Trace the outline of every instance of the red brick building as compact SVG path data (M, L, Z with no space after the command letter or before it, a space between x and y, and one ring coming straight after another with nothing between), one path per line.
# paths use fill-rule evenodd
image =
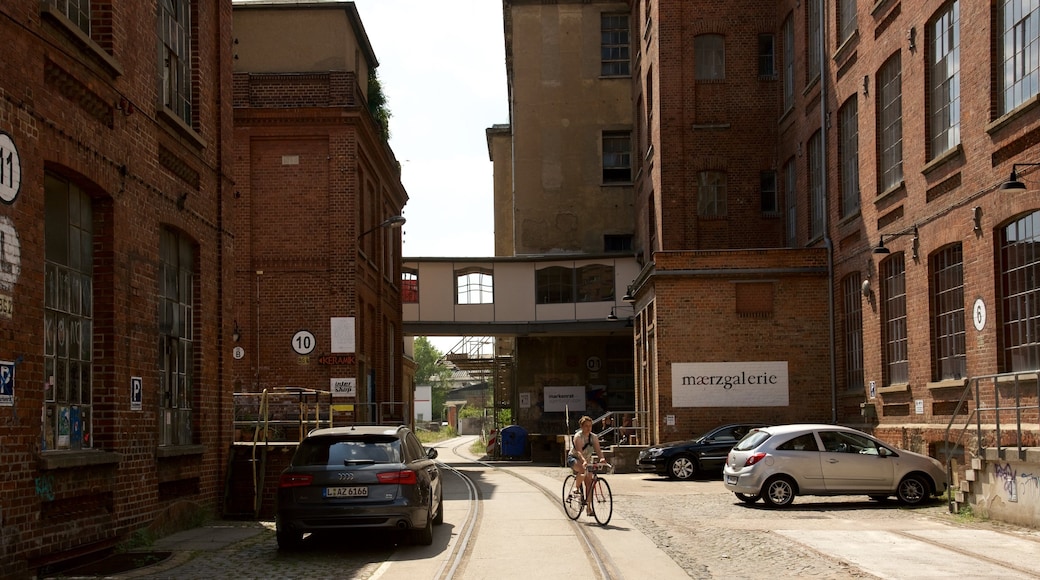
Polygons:
M226 375L230 356L231 321L225 299L231 289L232 237L227 228L226 203L231 202L231 98L231 4L230 0L146 2L49 2L10 0L0 4L0 36L5 42L0 66L0 436L4 473L0 497L0 577L22 579L84 554L109 549L149 525L158 530L184 514L219 512L223 493L223 468L230 439L231 391Z
M331 395L335 423L411 423L414 392L413 371L403 363L402 305L400 292L401 212L408 198L400 179L400 167L369 104L370 78L379 63L352 2L235 4L234 11L236 40L234 80L235 188L233 219L237 249L234 266L239 355L233 365L236 392L282 391L296 387Z
M786 420L820 418L870 429L891 442L936 455L957 402L971 378L1040 368L1038 253L1040 198L1034 165L1040 163L1039 66L1032 54L1040 12L1017 3L800 1L719 3L676 0L642 0L631 3L635 133L637 241L647 265L632 286L636 304L637 398L659 427L663 417L703 414L706 410L673 405L674 363L789 360L791 400L813 401L782 415ZM784 256L797 256L827 272L815 285L800 287L785 276ZM722 413L762 416L762 408L728 408ZM792 354L800 348L808 353L797 371ZM1017 190L1001 187L1011 174L1021 181Z

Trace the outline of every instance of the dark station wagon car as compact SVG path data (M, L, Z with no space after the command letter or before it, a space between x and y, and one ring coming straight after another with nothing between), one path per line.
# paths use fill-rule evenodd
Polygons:
M408 536L417 544L430 545L433 540L432 526L443 523L442 481L435 449L426 450L411 430L403 426L355 426L320 429L310 432L299 445L288 467L280 475L277 500L276 530L279 549L300 548L305 533L353 530L394 530Z
M722 425L715 428L703 435L686 441L675 441L652 446L640 452L637 462L637 471L644 473L653 473L675 479L688 480L710 473L715 474L721 472L730 449L746 434L754 428L765 425L752 423Z

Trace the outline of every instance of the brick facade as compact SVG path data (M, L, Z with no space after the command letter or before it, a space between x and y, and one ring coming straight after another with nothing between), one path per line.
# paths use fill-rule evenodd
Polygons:
M14 363L13 395L0 402L0 456L5 467L0 504L0 578L23 578L77 556L113 547L146 526L164 526L184 511L219 512L223 496L223 476L231 434L231 389L225 378L230 330L226 302L233 245L223 214L230 192L230 95L231 1L192 2L185 34L191 39L187 118L161 104L156 3L91 1L91 24L82 30L60 12L36 0L12 0L0 6L0 34L6 43L0 67L0 132L10 140L5 159L17 148L21 183L16 195L0 204L1 302L11 305L0 310L0 360ZM191 420L178 444L163 444L162 377L155 352L164 327L160 322L160 240L165 232L174 232L193 255L184 258L191 276L177 281L194 316L184 328L192 350L180 372L190 381L187 399ZM45 204L45 176L49 200L58 187L81 191L93 214L80 224L92 231L75 261L92 282L92 290L79 296L85 310L73 306L70 327L62 317L54 327L44 323L48 313L67 307L51 303L47 296L68 296L61 277L48 278L50 247L65 247L51 204ZM82 342L84 363L64 367L65 356ZM140 410L131 401L131 377L141 377ZM65 411L82 420L67 430L58 423ZM82 396L63 394L79 385L84 387ZM69 221L88 215L70 210ZM82 319L92 322L77 333Z

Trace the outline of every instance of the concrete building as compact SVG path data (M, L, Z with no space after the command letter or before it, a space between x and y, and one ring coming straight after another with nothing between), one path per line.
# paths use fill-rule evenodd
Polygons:
M226 299L231 290L234 241L227 224L232 201L231 160L231 2L50 2L11 0L0 3L0 35L5 41L0 66L0 436L5 476L0 504L0 578L29 578L83 555L110 549L145 528L159 532L183 517L220 511L230 432L232 398L229 377L232 314Z
M238 249L233 269L236 289L235 322L240 338L233 368L235 391L258 393L301 389L318 397L331 396L332 423L412 423L415 367L405 362L401 302L401 212L408 198L400 179L400 167L386 140L371 99L379 90L371 80L379 64L353 2L234 2L235 49L234 79L235 191L232 215Z

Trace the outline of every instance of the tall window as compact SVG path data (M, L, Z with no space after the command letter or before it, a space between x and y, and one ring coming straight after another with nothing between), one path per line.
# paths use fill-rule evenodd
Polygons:
M575 294L574 281L574 271L570 268L559 266L538 269L535 273L536 293L536 304L556 304L573 303Z
M630 76L629 18L627 14L601 14L601 76Z
M1003 42L1003 69L1001 77L1003 81L1002 113L1010 112L1037 94L1040 84L1040 5L1034 0L1004 0L1002 14Z
M723 36L715 34L703 34L695 37L694 41L695 63L695 80L721 80L725 78L725 45Z
M416 270L412 269L402 269L401 282L401 297L402 303L418 303L419 299L418 292L418 274Z
M783 84L783 108L784 112L789 111L794 106L794 36L793 19L789 14L783 22L782 35L783 33L783 55L784 61Z
M806 66L807 84L819 77L821 73L821 48L820 44L822 33L820 19L822 0L807 0L806 21Z
M186 445L192 443L193 372L194 360L193 326L195 252L194 243L184 235L169 229L163 229L160 241L159 288L159 337L160 445Z
M845 277L842 284L844 331L845 371L847 390L864 390L863 339L862 301L860 276L858 272Z
M760 173L760 190L761 210L763 214L767 215L774 216L779 214L779 203L777 187L777 176L775 171L765 171Z
M841 174L841 217L848 217L860 211L860 198L858 140L858 98L853 95L839 111L839 139Z
M908 383L908 348L907 315L904 255L898 252L881 263L882 336L884 379L888 384Z
M856 0L840 0L838 7L839 31L839 44L843 43L853 36L857 28L857 23Z
M1023 217L1004 227L1000 234L1000 292L1002 320L1002 371L1007 372L1040 369L1040 210Z
M774 34L761 34L758 36L759 56L759 76L766 78L774 78L776 74L775 49L776 40Z
M90 198L74 184L48 173L45 177L45 275L46 279L44 311L44 450L89 448L93 446L92 409L93 376L92 370L93 322L93 214Z
M727 182L725 173L714 171L701 171L699 175L698 206L698 216L703 217L725 217L727 213Z
M931 36L931 52L929 62L929 78L931 97L927 102L929 109L929 122L930 156L934 158L951 149L960 142L959 126L960 122L959 35L959 1L953 1L929 25Z
M823 160L823 153L821 132L817 131L810 138L808 142L808 168L811 218L810 223L810 238L815 238L824 234L825 214Z
M192 50L190 38L191 29L189 0L159 0L159 27L162 93L163 105L184 122L190 125L192 121L191 75L192 71L191 58Z
M785 164L783 169L784 179L784 194L786 201L786 239L787 247L795 247L797 243L797 200L796 189L797 183L795 162L793 158Z
M963 260L961 243L957 243L935 253L930 259L931 291L931 303L933 322L933 376L935 380L952 379L960 379L966 377L965 321Z
M602 136L603 158L603 183L626 183L631 182L632 173L631 164L631 131L604 131Z
M46 3L52 6L59 12L65 16L88 36L90 35L90 0L46 0Z
M880 112L878 116L878 133L880 137L878 141L880 167L879 184L881 193L899 185L903 180L902 158L901 80L901 56L897 53L882 65L878 77L878 108Z
M457 304L463 305L472 304L493 304L493 278L491 272L482 268L472 268L456 271L457 291Z

